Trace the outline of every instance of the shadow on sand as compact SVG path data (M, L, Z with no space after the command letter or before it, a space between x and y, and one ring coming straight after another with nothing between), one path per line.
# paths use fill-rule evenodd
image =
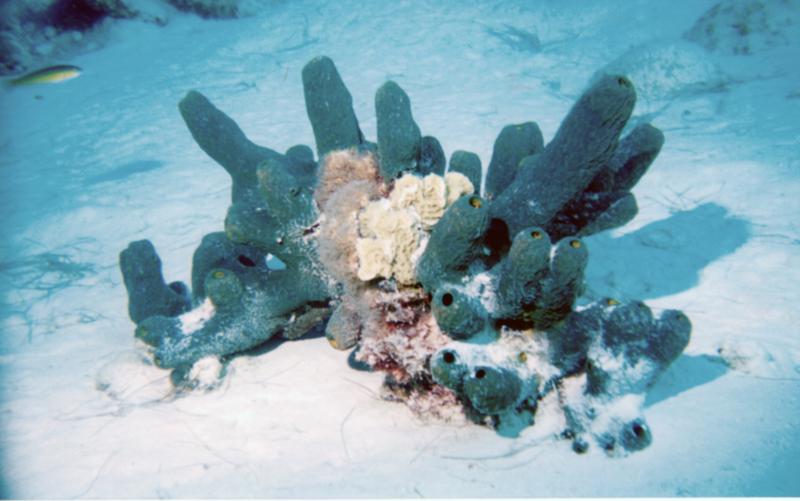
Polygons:
M713 203L706 203L691 210L678 212L666 219L654 222L636 231L614 238L605 233L589 238L590 259L586 274L592 297L610 296L620 299L652 299L678 293L692 288L698 284L701 271L714 261L734 252L750 239L752 233L750 222L730 215L724 207Z
M687 355L683 354L661 376L655 385L648 391L644 407L649 407L663 401L676 396L695 387L701 386L717 379L728 372L728 367L720 357L707 355Z
M116 181L124 179L138 173L143 173L159 169L165 166L163 162L155 160L141 160L127 163L116 167L106 172L90 177L85 180L85 185L88 186L104 182Z

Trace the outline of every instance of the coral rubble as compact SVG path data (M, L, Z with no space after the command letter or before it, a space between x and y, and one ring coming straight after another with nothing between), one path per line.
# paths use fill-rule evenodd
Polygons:
M798 27L798 2L794 0L777 0L773 1L755 0L722 0L707 10L684 35L685 39L698 44L709 51L739 55L752 55L775 47L787 45L800 34Z
M386 396L404 401L419 415L451 418L457 415L512 433L535 423L538 408L556 401L575 451L583 453L592 441L612 456L645 448L653 438L641 412L645 392L688 344L691 327L687 316L671 309L656 317L643 302L608 299L577 307L589 254L582 237L625 224L638 212L632 188L657 156L664 141L663 133L649 124L641 124L619 139L637 99L633 84L623 75L598 77L575 104L548 145L534 122L506 126L497 138L486 176L486 197L481 197L481 162L475 153L455 151L445 174L445 155L437 139L423 135L412 117L409 98L396 82L388 82L376 92L377 143L365 141L352 108L352 98L330 58L318 57L302 69L306 104L316 141L318 162L309 146L295 146L284 154L251 143L234 121L193 90L179 104L181 114L197 144L232 176L232 203L225 220L225 232L207 235L194 255L191 298L185 284L165 284L155 250L148 241L133 242L119 257L138 338L151 346L156 365L175 370L177 384L197 363L235 355L277 336L293 340L322 325L334 349L354 349L354 359L386 374ZM269 266L270 259L281 261L282 267Z

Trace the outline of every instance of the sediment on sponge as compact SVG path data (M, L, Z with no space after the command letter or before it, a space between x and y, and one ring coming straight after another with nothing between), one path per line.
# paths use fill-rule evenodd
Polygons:
M583 237L628 223L638 211L632 188L651 165L665 142L661 130L643 123L620 138L637 99L632 83L622 75L599 77L576 102L547 146L535 121L505 126L497 137L484 181L479 156L460 150L453 153L446 173L446 155L437 139L422 134L411 113L410 96L395 82L386 82L375 94L377 140L364 138L352 107L352 98L332 60L319 56L303 67L303 91L317 149L295 144L285 154L253 144L236 123L197 91L189 92L178 108L197 144L232 176L232 196L223 231L206 235L193 256L191 298L185 284L164 284L160 262L150 242L133 242L120 258L137 337L151 346L157 366L174 369L175 382L186 378L195 363L233 356L276 336L293 340L325 323L325 336L335 349L353 349L352 359L385 374L386 397L403 401L420 416L444 418L465 417L512 435L535 423L540 407L551 406L561 413L576 452L584 452L594 443L612 456L643 449L653 438L642 413L645 392L688 345L692 325L683 313L671 309L656 317L642 301L620 302L608 299L579 307L589 253ZM271 258L283 262L281 270L268 266Z
M656 318L645 304L639 301L621 303L612 299L603 299L578 312L573 313L565 325L547 333L555 349L551 353L552 360L562 364L565 359L579 359L579 364L568 369L568 375L563 378L560 391L568 423L576 442L586 445L589 438L611 455L622 455L639 450L650 444L653 436L642 414L645 392L683 351L689 342L691 324L683 313L669 309Z
M279 271L271 274L262 290L246 286L238 275L228 269L217 268L209 271L204 282L206 300L195 309L178 317L151 316L139 323L136 336L153 347L157 366L165 368L175 368L191 365L198 360L210 355L222 356L245 351L255 347L277 335L287 338L294 338L305 333L328 316L327 289L316 286L302 274L291 270ZM296 331L301 324L305 330Z

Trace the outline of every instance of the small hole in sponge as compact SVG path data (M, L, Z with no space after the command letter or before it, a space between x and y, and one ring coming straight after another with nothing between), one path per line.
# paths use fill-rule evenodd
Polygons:
M476 197L472 197L469 199L469 203L472 207L477 208L481 208L482 206L482 202L480 198Z
M484 369L478 369L475 373L475 378L478 379L483 379L486 375L486 373Z
M443 306L448 306L452 304L454 299L452 294L448 293L445 293L442 297L441 301Z
M531 237L535 239L541 239L542 237L542 232L538 231L535 231L531 232Z
M447 364L451 364L455 362L455 355L451 352L448 351L443 354L443 361Z
M249 267L253 267L255 266L255 262L251 259L245 255L241 255L237 257L239 262L240 263L245 266Z
M620 86L628 87L630 84L629 80L624 77L618 77L617 81Z
M581 241L576 239L571 241L570 244L571 247L576 249L581 248L582 244L582 242Z
M587 452L589 447L588 443L581 439L575 439L572 445L573 451L578 454L583 454Z
M634 423L632 427L632 430L636 437L640 439L644 437L645 435L645 431L642 425L638 423Z

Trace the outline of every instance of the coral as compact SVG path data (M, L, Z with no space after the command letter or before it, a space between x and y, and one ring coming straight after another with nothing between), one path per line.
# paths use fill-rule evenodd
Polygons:
M435 137L429 136L425 136L421 137L420 154L417 167L419 172L423 174L427 174L431 173L440 175L444 175L447 162L444 151L440 143Z
M391 377L394 383L410 383L416 379L428 377L427 364L429 355L448 342L449 338L443 333L429 311L425 295L419 289L407 291L387 290L378 289L369 294L370 303L376 311L360 343L357 358L375 368L386 371Z
M582 196L591 182L604 168L613 155L621 132L632 112L635 101L635 92L630 80L621 76L607 76L600 79L584 93L565 118L552 141L540 153L522 159L512 182L496 195L491 206L492 217L501 221L507 226L509 235L515 235L524 228L531 226L547 227L560 212L571 202ZM595 212L592 216L608 215L610 210L614 210L613 204L608 210ZM626 222L627 213L618 219L621 225ZM487 182L492 178L492 166L490 165Z
M587 443L583 435L588 435L609 454L619 455L642 449L650 444L652 435L642 414L645 392L681 353L689 342L691 324L684 314L675 310L664 311L658 319L654 318L649 308L640 301L633 301L623 304L611 299L605 299L577 312L563 325L547 333L552 345L551 359L572 375L561 380L559 392L565 409L570 434L574 439L573 447L580 453Z
M200 359L210 355L226 355L244 351L261 344L279 333L288 338L298 337L308 331L296 332L291 329L294 323L306 324L311 320L322 321L329 313L327 309L327 289L321 287L294 270L272 272L263 289L247 288L239 276L227 269L218 268L210 270L203 283L208 299L194 310L178 317L160 316L151 316L138 323L135 336L155 348L155 363L162 368L178 368L190 366Z
M414 201L413 206L419 216L423 229L430 229L442 216L444 212L447 199L446 183L442 177L435 174L431 174L424 177L420 188Z
M375 104L377 123L377 139L381 170L381 174L385 180L390 180L409 170L413 171L417 169L421 150L421 136L420 129L414 121L411 112L409 98L399 85L392 81L387 81L377 92L375 98Z
M473 180L464 174L457 172L448 172L444 177L447 192L446 201L446 205L448 208L456 202L460 198L465 195L470 195L479 191L480 185L480 178Z
M494 314L495 318L506 320L523 320L538 328L545 328L563 319L570 312L575 301L581 290L584 269L587 263L588 253L585 245L581 240L574 238L563 238L552 250L550 238L541 228L534 227L522 231L516 235L506 258L500 266L498 271L497 300L498 304Z
M364 281L368 281L378 277L392 277L392 263L394 260L394 250L392 240L380 239L363 238L356 241L356 251L359 263L358 278Z
M358 215L359 237L356 242L356 251L358 262L358 278L364 282L379 277L394 278L402 285L416 284L415 267L416 256L421 246L426 243L431 229L443 215L445 210L463 195L470 194L475 190L469 180L459 173L449 173L443 177L433 173L421 178L415 174L407 173L395 182L389 197L370 202Z
M160 367L182 369L209 355L225 356L252 348L277 335L287 338L300 337L330 314L328 302L330 297L328 277L320 268L314 240L310 237L319 214L310 187L316 180L316 166L303 155L284 155L250 143L236 124L198 93L191 92L180 104L181 113L198 144L230 173L233 181L232 204L225 222L226 235L212 234L205 237L193 260L193 288L195 304L207 299L213 307L202 322L186 322L167 311L148 311L148 318L132 317L137 324L136 336L154 348L156 364ZM285 270L270 270L265 262L269 253L287 265ZM122 271L127 283L141 283L121 258ZM203 302L197 308L209 310L207 302ZM136 304L136 296L131 294L131 305ZM186 315L197 315L194 310Z
M186 285L181 282L177 282L167 285L164 280L161 268L161 262L152 243L146 240L129 243L129 247L120 253L120 265L129 298L129 317L136 323L154 315L175 316L187 311L191 304Z
M357 181L345 185L334 194L324 207L323 215L320 219L318 243L320 259L325 265L328 272L349 291L355 291L361 289L361 282L357 277L359 263L356 251L356 245L359 234L358 214L369 202L370 195L377 193L377 187L372 183L365 181Z
M567 419L566 435L573 438L575 451L584 452L589 436L607 452L619 455L646 447L652 438L642 413L645 392L680 354L689 342L690 322L680 311L667 310L657 320L643 303L636 301L623 304L610 299L604 299L570 314L564 321L544 330L518 330L502 327L495 342L487 344L451 342L436 352L431 359L431 372L436 382L450 389L479 414L492 416L494 426L520 422L521 418L532 424L537 404L550 392L557 391Z
M484 237L490 225L489 209L486 201L477 196L465 196L456 201L432 230L427 246L418 263L416 273L417 278L426 290L435 291L441 282L449 281L456 282L469 275L469 267L479 262L479 258L483 256L485 246Z
M409 98L396 82L388 82L376 92L377 144L364 139L352 108L352 99L330 58L318 57L302 69L306 106L316 141L318 162L309 146L297 145L282 154L251 143L235 122L192 90L180 103L180 112L198 145L232 175L232 202L225 221L225 232L206 235L193 257L191 311L186 287L165 286L156 252L148 242L135 242L120 256L137 337L152 346L156 366L174 369L172 381L190 388L214 388L214 378L224 375L224 361L277 335L292 340L325 323L325 336L335 349L353 349L353 360L385 374L385 398L404 402L420 417L485 423L510 436L535 423L540 407L550 406L563 415L575 452L585 452L592 441L612 456L644 449L653 438L641 411L646 391L687 346L692 325L683 313L669 309L656 318L642 301L619 302L609 298L579 307L589 253L582 237L627 223L638 211L631 190L657 156L665 140L662 132L642 123L620 138L637 99L632 82L620 75L599 75L575 104L548 145L534 122L506 126L497 138L485 178L486 198L478 195L482 179L480 158L470 152L455 151L445 175L445 155L437 139L422 135L412 116ZM268 260L279 259L286 267L273 270Z
M493 154L488 169L485 195L490 199L496 198L513 180L518 169L522 168L521 161L526 158L541 152L544 148L542 135L537 124L530 122L515 124L504 127L494 143Z
M333 311L327 323L325 333L328 340L332 347L339 350L346 350L356 346L361 336L361 328L362 322L353 304L345 298Z
M302 70L302 76L307 113L313 129L319 158L332 151L360 146L364 140L352 107L352 97L342 81L340 76L332 60L326 57L318 57L309 62Z
M216 232L204 236L199 247L194 252L192 262L192 278L191 283L193 294L198 301L206 298L205 285L205 280L210 270L217 268L231 269L247 286L260 287L265 284L270 271L267 265L268 254L257 248L242 244L235 243L228 239L224 232Z
M466 178L474 188L474 191L479 192L482 178L482 167L480 158L474 153L461 150L457 150L452 153L450 160L450 169L448 176L460 174ZM447 200L452 203L453 200Z
M357 181L367 181L377 183L378 177L377 164L373 155L369 153L360 154L354 149L348 150L337 150L330 152L324 157L318 182L314 194L315 200L320 208L324 208L331 195L349 183ZM313 162L313 153L311 159Z

